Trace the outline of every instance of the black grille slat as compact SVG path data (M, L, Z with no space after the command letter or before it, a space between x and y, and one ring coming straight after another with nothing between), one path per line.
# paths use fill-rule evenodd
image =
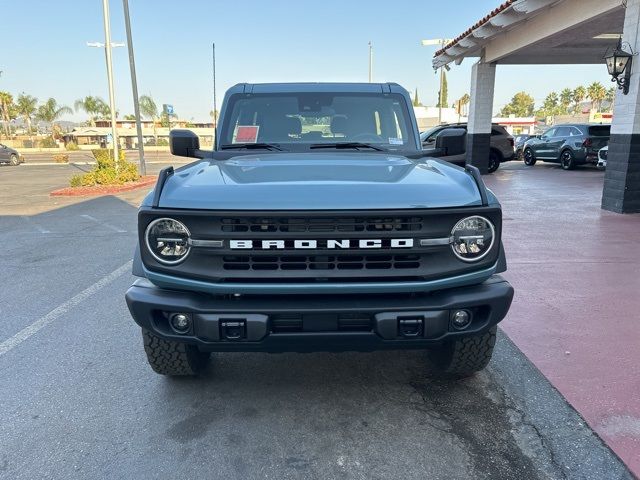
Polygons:
M378 255L373 254L360 256L348 255L328 255L290 256L286 255L278 256L223 256L223 269L228 270L254 270L258 271L271 270L295 271L306 270L386 270L394 268L406 269L411 268L420 268L421 262L421 255Z
M268 233L278 232L287 233L302 233L306 232L315 233L348 232L400 232L419 231L423 228L422 217L417 217L395 216L391 217L329 217L307 218L283 218L271 217L261 218L253 217L221 218L221 231L231 233L241 233L245 232Z

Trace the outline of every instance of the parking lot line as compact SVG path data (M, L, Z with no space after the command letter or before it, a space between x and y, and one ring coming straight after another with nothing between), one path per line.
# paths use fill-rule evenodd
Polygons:
M24 220L31 225L41 233L44 234L52 233L48 230L43 227L29 217L27 216L22 216L23 220Z
M126 233L126 230L124 230L118 227L112 225L108 223L99 221L99 220L92 216L87 214L82 214L81 217L88 219L101 225L118 233Z
M72 308L87 299L131 269L132 261L129 261L84 290L52 310L48 313L0 344L0 357L8 352L66 313Z

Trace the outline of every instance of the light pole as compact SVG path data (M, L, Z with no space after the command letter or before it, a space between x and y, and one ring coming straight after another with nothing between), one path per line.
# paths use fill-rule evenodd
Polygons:
M116 171L118 170L119 152L119 148L117 132L115 100L113 76L112 55L112 48L117 47L123 47L124 43L112 43L111 38L110 23L109 0L103 0L103 14L105 37L105 43L93 42L87 42L87 46L92 47L105 48L105 55L108 81L109 97L109 103L110 107L114 157L114 163Z
M144 150L139 102L137 84L134 55L131 30L128 0L123 0L123 4L126 30L131 79L134 105L134 111L136 118L136 125L138 141L139 159L139 173L142 175L146 175L146 163L144 157Z
M373 55L372 42L370 41L368 42L369 50L369 62L368 75L368 79L369 83L372 83L373 73Z
M440 71L439 90L438 99L439 110L438 123L441 124L442 122L442 98L444 78L444 70L441 66ZM422 46L431 46L436 45L442 48L447 44L452 41L449 39L430 39L421 41Z

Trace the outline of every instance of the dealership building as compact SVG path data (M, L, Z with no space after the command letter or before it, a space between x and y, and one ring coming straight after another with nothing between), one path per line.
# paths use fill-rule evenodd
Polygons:
M497 65L600 64L606 72L605 55L609 56L612 72L624 89L618 90L615 101L607 166L602 197L602 208L619 213L640 213L640 59L636 54L640 49L640 0L507 0L435 53L433 67L438 68L473 60L467 142L468 163L474 164L486 173L487 168Z

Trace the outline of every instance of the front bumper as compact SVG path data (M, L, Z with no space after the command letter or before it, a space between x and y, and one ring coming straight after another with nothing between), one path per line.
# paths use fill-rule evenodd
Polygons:
M513 296L513 289L509 283L497 274L488 280L476 285L448 289L425 294L352 295L240 296L235 297L213 296L201 293L162 289L145 279L137 280L126 293L126 300L130 311L137 324L163 338L196 345L203 351L260 351L273 352L296 351L368 351L384 349L417 349L439 344L446 340L481 333L503 320L509 309ZM170 325L169 318L176 313L185 313L190 320L189 329L183 334L176 333ZM458 310L467 310L473 320L465 330L458 330L452 325L452 313ZM234 334L240 332L240 338L232 339L227 326L234 324ZM407 322L412 325L411 330L406 329Z

